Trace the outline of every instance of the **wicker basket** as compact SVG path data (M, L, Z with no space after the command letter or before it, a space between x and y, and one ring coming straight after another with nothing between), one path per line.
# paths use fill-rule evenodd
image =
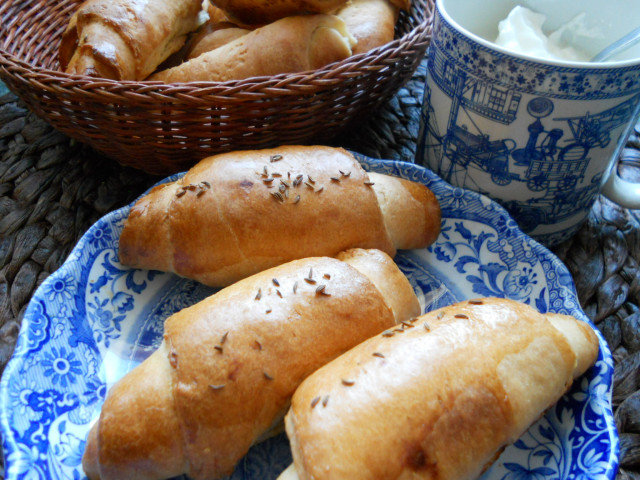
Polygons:
M415 0L410 14L403 12L396 27L396 40L386 45L315 71L218 83L198 82L179 84L102 80L59 72L57 55L60 38L70 16L78 6L81 0L0 0L0 78L37 113L47 119L59 130L93 147L120 162L152 173L165 174L183 170L205 156L222 151L268 147L283 144L321 142L334 136L350 123L362 118L363 113L386 101L411 77L424 53L430 38L433 0Z

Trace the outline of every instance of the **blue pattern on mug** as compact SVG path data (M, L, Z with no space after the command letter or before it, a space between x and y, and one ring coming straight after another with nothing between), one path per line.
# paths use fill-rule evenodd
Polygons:
M601 187L616 149L625 138L631 121L640 109L640 65L622 68L573 68L535 62L492 50L464 36L445 21L437 9L433 39L429 48L427 80L424 95L417 161L428 166L450 183L486 194L498 201L513 215L523 230L549 246L570 238L586 217Z

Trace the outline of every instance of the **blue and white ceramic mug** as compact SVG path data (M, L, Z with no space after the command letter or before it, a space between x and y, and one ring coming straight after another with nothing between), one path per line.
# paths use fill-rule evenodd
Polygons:
M633 0L609 0L604 4L599 0L495 0L484 2L473 0L437 0L432 41L428 55L428 68L416 162L429 167L451 184L483 193L499 201L509 210L523 230L547 245L558 244L576 232L600 192L622 205L631 208L640 208L640 186L620 180L614 164L640 112L640 43L607 63L597 63L543 60L510 52L484 39L498 37L498 22L505 18L513 7L521 5L546 15L545 29L554 30L584 12L582 20L588 29L573 36L590 57L640 24L640 4Z

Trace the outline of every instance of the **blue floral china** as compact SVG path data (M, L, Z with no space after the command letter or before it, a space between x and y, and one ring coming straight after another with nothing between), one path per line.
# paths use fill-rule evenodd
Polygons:
M570 238L578 229L601 191L625 207L638 208L640 204L639 190L623 183L612 168L640 111L640 46L634 50L636 57L621 62L597 63L542 60L506 51L473 33L477 30L489 33L508 12L507 6L518 2L509 0L484 4L469 0L437 0L433 33L428 55L428 66L416 162L427 166L451 184L483 193L500 202L510 213L524 231L546 245L554 245ZM565 1L566 9L597 16L588 9L601 12L601 5L588 7L587 2ZM530 2L532 9L554 8L556 16L565 15L550 3ZM601 35L619 36L621 31L610 28ZM639 22L640 12L628 8L629 14Z
M147 357L162 340L163 322L169 315L211 294L215 290L171 274L127 268L118 263L118 239L130 206L103 217L83 236L62 267L39 286L26 311L17 345L0 384L0 418L7 480L77 480L85 478L81 465L86 435L97 418L107 390L128 371ZM451 186L425 168L404 162L375 160L358 156L366 169L424 183L436 194L443 212L442 231L435 244L424 250L400 251L395 259L413 285L425 311L470 298L486 296L507 297L527 303L542 311L567 313L589 322L579 305L570 274L562 263L543 247L522 233L503 208L482 195ZM570 391L518 440L508 448L483 476L483 480L552 479L613 480L617 469L619 444L611 408L613 360L603 337L598 333L600 351L597 363L575 382ZM274 479L292 461L285 434L255 446L237 467L230 479Z

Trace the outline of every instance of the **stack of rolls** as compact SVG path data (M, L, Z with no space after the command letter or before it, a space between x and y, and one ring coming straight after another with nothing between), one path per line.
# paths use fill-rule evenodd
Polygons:
M133 206L120 237L119 258L125 265L172 272L226 289L167 318L162 344L151 356L110 388L99 417L88 434L82 465L90 480L142 479L157 480L185 474L197 480L228 476L252 445L286 428L295 461L281 479L362 479L413 478L455 480L476 478L507 444L516 440L596 359L599 341L589 326L569 316L539 313L527 305L504 299L476 299L423 315L411 284L391 258L398 248L425 248L439 233L440 211L434 195L424 185L390 176L366 172L348 151L326 147L287 146L274 149L222 154L203 160L179 180L156 187Z
M154 80L166 82L223 81L312 70L382 45L392 40L400 8L408 9L410 5L400 0L214 0L215 5L199 0L86 0L73 15L63 35L59 51L59 62L65 72L119 80Z

